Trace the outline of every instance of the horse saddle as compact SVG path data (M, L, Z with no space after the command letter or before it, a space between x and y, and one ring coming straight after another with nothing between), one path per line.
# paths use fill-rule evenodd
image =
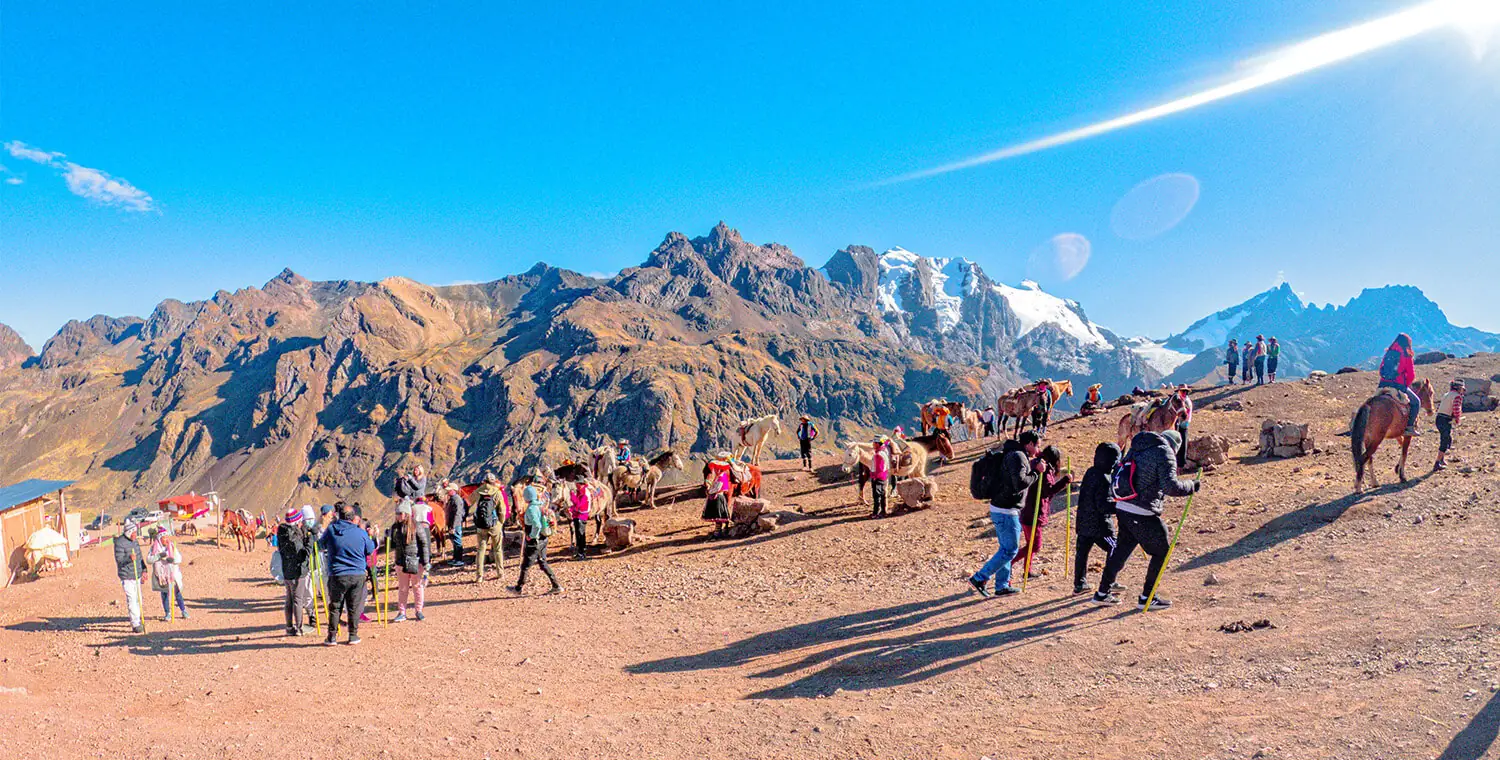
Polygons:
M737 436L741 444L748 444L747 436L752 426L749 424L741 424L737 430Z
M751 477L750 466L738 460L732 460L730 470L731 479L735 482L748 482Z
M625 463L626 472L632 475L640 475L644 470L644 464L639 460L635 458L632 458Z

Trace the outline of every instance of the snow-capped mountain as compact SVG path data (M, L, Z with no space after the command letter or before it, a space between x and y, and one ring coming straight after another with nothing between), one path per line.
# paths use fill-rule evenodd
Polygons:
M1181 333L1169 337L1163 344L1167 348L1192 355L1208 349L1226 346L1230 337L1239 338L1240 329L1248 320L1264 324L1294 319L1307 308L1288 283L1283 284L1254 296L1244 302L1198 320Z

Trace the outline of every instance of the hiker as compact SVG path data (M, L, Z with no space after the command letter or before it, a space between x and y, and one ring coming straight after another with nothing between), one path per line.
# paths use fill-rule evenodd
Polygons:
M1271 336L1269 340L1266 351L1267 359L1267 368L1268 382L1273 383L1276 381L1276 377L1279 361L1280 344L1275 336Z
M873 442L873 449L870 473L871 482L872 518L881 518L887 516L887 494L892 467L893 446L890 438L882 434L876 436Z
M452 557L447 564L452 567L462 567L465 563L463 557L463 524L468 518L468 505L459 487L450 480L444 479L440 486L440 497L444 503L446 521L450 534L452 545Z
M815 423L811 420L809 415L804 414L800 416L796 436L799 442L802 466L810 471L813 467L812 458L812 442L819 436L819 431Z
M1179 470L1186 469L1186 449L1193 412L1193 404L1189 394L1191 388L1186 385L1180 385L1175 391L1179 396L1183 410L1176 423L1175 429L1179 436L1179 442L1176 453L1177 466Z
M1408 406L1407 424L1404 436L1421 436L1416 427L1421 404L1420 399L1410 386L1416 379L1412 341L1408 334L1400 333L1386 351L1379 365L1379 379L1378 388L1390 388L1404 393Z
M1240 363L1241 356L1238 346L1238 342L1234 339L1230 339L1228 345L1226 357L1226 362L1228 373L1228 380L1231 385L1236 384L1237 371Z
M412 467L407 475L398 477L395 486L395 493L398 499L415 501L425 496L427 489L427 482L425 469L423 465L419 463Z
M303 517L302 528L306 533L309 555L305 575L308 579L309 592L304 607L305 618L308 626L315 626L314 603L313 587L323 582L327 570L326 555L318 549L317 540L321 535L324 527L320 521L320 512L311 505L303 505L302 510ZM322 578L313 576L314 561L320 563L316 566L322 574Z
M284 613L287 636L304 636L303 612L311 603L311 579L308 566L310 541L308 532L303 523L308 508L292 508L285 513L283 522L278 526L276 534L278 554L281 558L283 582L285 588Z
M1138 605L1143 608L1163 567L1170 544L1167 526L1160 516L1167 496L1185 497L1198 491L1199 481L1178 480L1174 451L1180 444L1179 433L1173 431L1143 432L1136 435L1111 487L1119 529L1119 536L1107 559L1094 600L1098 604L1116 604L1120 601L1111 591L1120 571L1136 547L1140 546L1150 559ZM1171 602L1158 596L1153 603L1153 608L1170 608Z
M563 590L547 560L547 541L553 532L553 516L545 502L544 489L538 485L545 479L533 473L525 481L527 485L523 491L523 500L527 503L521 518L527 539L516 585L511 590L518 595L523 593L529 568L535 563L552 583L547 595L559 594Z
M981 420L983 427L983 437L993 437L995 433L996 412L993 406L988 406L981 413Z
M1012 561L1012 565L1024 569L1028 556L1035 565L1042 543L1042 533L1049 521L1051 499L1071 486L1072 481L1071 474L1062 474L1062 452L1057 446L1049 445L1041 450L1039 456L1046 465L1045 472L1028 488L1019 516L1021 522L1022 538L1019 551ZM1031 577L1038 577L1039 573L1033 572Z
M1453 427L1459 424L1462 418L1464 397L1466 392L1466 386L1463 380L1455 379L1450 384L1449 389L1440 400L1435 418L1435 423L1440 435L1438 456L1433 469L1437 471L1446 469L1446 454L1451 447Z
M992 577L995 582L994 596L1005 596L1020 592L1010 584L1012 562L1020 546L1022 530L1020 516L1022 504L1032 484L1037 482L1046 469L1045 461L1038 457L1040 436L1033 429L1021 433L1016 440L1007 440L1003 445L999 467L990 498L989 517L994 527L998 544L997 550L978 572L969 578L969 585L982 597L992 596L986 587Z
M1267 345L1263 335L1257 335L1254 347L1254 366L1257 386L1265 384L1266 380L1267 360Z
M328 557L327 598L328 628L325 645L336 645L340 614L347 611L348 645L358 645L361 640L358 635L359 616L363 609L367 592L366 581L366 557L377 549L375 542L368 533L353 522L356 516L352 506L345 504L337 510L337 519L331 522L318 541L318 546Z
M1088 590L1086 579L1089 555L1096 546L1103 551L1107 560L1117 541L1109 517L1115 512L1110 490L1111 476L1121 457L1120 449L1115 443L1103 442L1096 446L1093 465L1084 473L1079 490L1076 529L1076 542L1074 562L1074 594L1081 594ZM1119 589L1117 583L1111 589Z
M159 592L164 610L164 621L172 620L171 605L174 599L183 619L189 618L182 592L182 556L175 543L162 527L158 526L151 530L152 541L148 551L147 560L152 566L151 580L153 590Z
M570 522L572 527L574 542L574 560L587 560L586 527L592 511L591 496L587 482L580 480L574 483L570 496Z
M407 600L409 591L413 598L415 620L424 621L425 588L431 564L431 539L429 529L426 523L416 518L410 505L403 503L397 507L397 519L390 531L388 541L398 580L398 611L392 622L407 622Z
M1243 348L1242 355L1242 382L1248 384L1252 378L1254 359L1254 346L1247 338L1242 344Z
M496 580L503 580L503 526L510 514L509 494L499 483L497 476L493 472L484 474L482 483L475 492L474 521L476 537L476 555L477 571L476 582L483 582L486 558L491 559L496 572Z
M721 450L714 453L713 459L705 464L704 470L706 502L702 514L702 519L713 523L715 527L713 535L718 536L724 533L731 518L729 499L733 488L731 454L727 451Z
M133 633L143 633L142 614L140 592L140 579L147 571L137 539L138 535L138 527L135 521L127 519L121 526L121 533L113 540L115 560L117 567L117 576L121 583L127 602L128 615Z

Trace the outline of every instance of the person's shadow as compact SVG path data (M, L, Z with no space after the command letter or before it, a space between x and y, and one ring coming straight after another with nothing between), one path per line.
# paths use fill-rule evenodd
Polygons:
M1486 756L1489 749L1493 746L1500 731L1500 692L1496 692L1467 726L1458 733L1439 756L1437 760L1478 760Z

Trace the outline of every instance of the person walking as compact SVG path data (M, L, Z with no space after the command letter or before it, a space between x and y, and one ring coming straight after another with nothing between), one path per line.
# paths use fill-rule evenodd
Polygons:
M1422 435L1416 428L1421 406L1420 399L1410 386L1416 379L1412 340L1408 334L1400 332L1386 351L1379 365L1379 378L1378 388L1389 388L1399 391L1404 395L1408 405L1408 418L1404 435L1413 437Z
M1035 569L1042 542L1042 534L1049 521L1051 499L1072 485L1071 474L1061 473L1063 455L1058 447L1050 445L1040 450L1039 457L1046 465L1045 471L1028 490L1019 515L1022 533L1019 551L1012 561L1014 575L1018 568L1023 572L1029 556ZM1039 577L1039 572L1033 569L1031 577Z
M1254 362L1257 386L1265 384L1266 380L1267 360L1267 345L1263 335L1257 335L1254 347Z
M542 488L537 487L541 479L535 474L529 476L523 494L526 505L521 519L527 539L516 585L511 590L518 595L523 594L529 569L535 563L552 584L546 595L560 594L563 590L547 560L547 543L554 530L551 510L546 506Z
M1450 384L1449 389L1440 400L1435 418L1435 423L1440 435L1439 450L1433 470L1438 471L1446 469L1446 456L1452 444L1452 429L1461 422L1463 411L1463 400L1466 393L1466 386L1463 380L1455 379Z
M1185 497L1198 491L1199 481L1178 480L1174 451L1180 443L1176 430L1161 432L1141 432L1134 437L1112 489L1119 528L1119 536L1107 559L1094 600L1098 604L1117 604L1120 600L1111 592L1119 573L1137 545L1151 558L1137 605L1144 607L1158 576L1162 570L1170 544L1167 526L1161 516L1166 497ZM1171 607L1171 602L1158 595L1152 603L1153 609Z
M121 524L121 532L113 541L117 575L126 598L128 615L132 632L139 634L144 632L142 617L140 579L148 572L138 541L138 524L134 521L128 519Z
M569 516L573 534L574 552L574 560L587 560L586 528L592 513L592 499L588 483L582 480L575 482L570 490Z
M1104 442L1097 445L1092 466L1086 470L1080 484L1076 522L1076 541L1074 561L1074 595L1088 591L1086 578L1090 554L1095 547L1103 550L1106 561L1117 540L1109 518L1114 512L1114 504L1110 492L1110 478L1121 457L1120 448L1114 443Z
M353 522L355 515L352 506L342 504L337 512L337 519L330 523L318 541L318 546L328 557L328 629L325 645L336 645L340 614L347 613L348 636L347 643L351 645L359 644L361 640L358 635L359 616L363 609L366 595L366 557L377 549L375 542L368 533Z
M731 518L729 499L733 491L731 454L727 451L721 450L714 453L713 459L706 463L703 470L705 485L706 502L701 516L703 520L714 523L714 537L723 535Z
M424 621L425 589L431 564L431 539L428 525L423 521L416 519L410 504L403 503L397 506L397 518L389 534L389 549L396 565L398 588L398 612L391 622L407 622L408 595L413 596L415 621Z
M450 538L452 545L452 557L447 564L452 567L462 567L465 563L463 556L463 526L469 515L468 505L459 486L448 479L444 479L439 487L445 511L446 523L450 531Z
M1237 374L1241 357L1238 342L1234 339L1230 339L1228 345L1226 357L1226 361L1229 385L1236 384Z
M503 525L510 515L509 493L499 484L497 476L493 473L486 473L480 486L475 492L474 520L476 537L476 557L477 571L476 582L483 583L486 558L492 559L497 581L503 581L504 550L503 545Z
M1002 447L998 474L989 503L989 516L995 531L998 547L995 553L968 581L974 591L985 598L991 596L986 584L993 578L995 585L994 596L1004 596L1020 592L1010 584L1012 562L1020 546L1022 532L1020 514L1023 501L1033 483L1037 482L1046 469L1045 461L1038 457L1040 437L1033 429L1021 433L1016 440L1007 440Z
M1271 336L1267 346L1267 366L1268 382L1273 383L1276 381L1276 376L1279 363L1279 359L1280 345L1276 336Z
M1186 469L1186 449L1193 412L1193 405L1190 395L1190 386L1180 384L1174 392L1179 396L1182 412L1175 425L1175 429L1179 436L1179 443L1176 453L1176 459L1179 470Z
M304 524L305 509L292 508L285 513L283 521L277 528L277 552L281 559L283 583L285 588L284 601L285 633L289 636L304 636L303 611L311 602L311 579L308 566L309 561L310 535Z
M151 577L153 590L157 591L160 595L164 612L163 620L168 621L172 619L171 606L174 600L183 620L189 617L182 591L182 556L171 536L161 527L157 526L152 529L152 541L148 551L147 561L152 565Z
M1254 345L1250 340L1246 339L1242 344L1243 348L1242 353L1242 382L1248 384L1252 378L1254 359Z
M882 434L876 436L873 442L873 449L870 473L871 480L872 518L882 518L887 516L888 490L892 467L892 458L893 448L890 438Z
M819 435L819 430L808 414L802 414L799 419L799 424L796 431L796 436L799 443L802 465L806 470L812 470L813 466L812 459L812 445Z

